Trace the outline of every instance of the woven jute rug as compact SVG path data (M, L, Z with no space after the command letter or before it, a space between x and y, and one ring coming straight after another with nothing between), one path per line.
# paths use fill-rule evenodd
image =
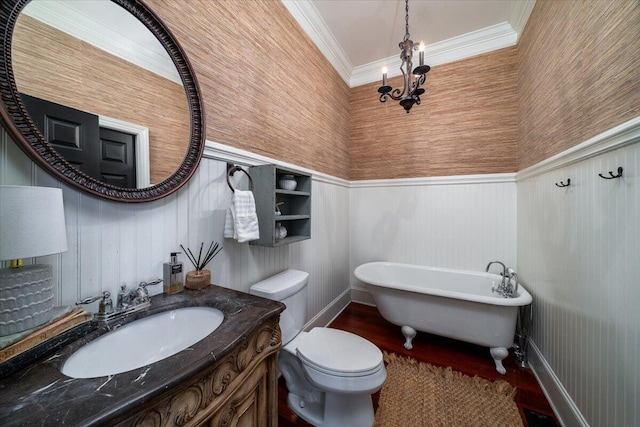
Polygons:
M514 400L516 389L503 380L494 382L477 377L470 377L449 368L442 368L391 353L384 352L387 374L387 378L381 390L374 426L379 427L432 427L455 426L522 427L523 424Z

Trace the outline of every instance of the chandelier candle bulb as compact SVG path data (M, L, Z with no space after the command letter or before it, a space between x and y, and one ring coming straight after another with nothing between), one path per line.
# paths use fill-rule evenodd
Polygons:
M424 57L425 45L423 41L421 41L419 45L419 62L420 66L423 66L424 64Z
M383 68L382 66L382 76L383 74L382 81L382 85L385 86L387 85L387 77L388 69L385 65Z

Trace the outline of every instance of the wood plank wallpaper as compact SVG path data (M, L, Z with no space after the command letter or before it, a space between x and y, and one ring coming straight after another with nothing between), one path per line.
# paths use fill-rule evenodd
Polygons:
M379 82L353 88L351 92L351 180L358 180L514 172L516 168L517 100L516 95L516 47L511 47L453 63L433 67L427 76L421 105L415 106L408 115L396 101L379 102L377 90ZM402 77L389 79L393 88L401 85Z
M518 171L561 152L606 130L640 115L640 3L636 0L622 0L608 1L586 0L582 1L537 1L518 46L518 90L519 94L518 159Z
M12 46L12 58L17 86L21 92L91 113L125 121L149 128L149 154L151 183L158 183L173 174L184 158L189 138L189 113L183 86L119 58L21 13L16 26Z
M192 0L185 2L172 2L161 0L148 0L147 3L169 27L185 51L194 68L203 94L206 114L207 139L291 163L341 178L347 178L349 171L349 88L279 0L226 1Z

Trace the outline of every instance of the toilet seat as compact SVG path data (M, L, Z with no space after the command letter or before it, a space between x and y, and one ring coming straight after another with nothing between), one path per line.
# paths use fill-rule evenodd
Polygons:
M305 366L321 373L338 377L360 377L372 375L384 368L382 353L375 345L360 336L341 330L329 328L314 328L296 343L296 353Z

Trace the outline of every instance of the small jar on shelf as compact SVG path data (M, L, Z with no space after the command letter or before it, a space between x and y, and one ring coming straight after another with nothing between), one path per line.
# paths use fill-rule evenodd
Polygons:
M287 229L279 222L277 223L276 224L275 231L275 235L276 239L282 239L286 237L287 235Z
M278 182L279 187L282 189L291 191L295 190L297 186L297 182L293 174L284 174L280 176Z

